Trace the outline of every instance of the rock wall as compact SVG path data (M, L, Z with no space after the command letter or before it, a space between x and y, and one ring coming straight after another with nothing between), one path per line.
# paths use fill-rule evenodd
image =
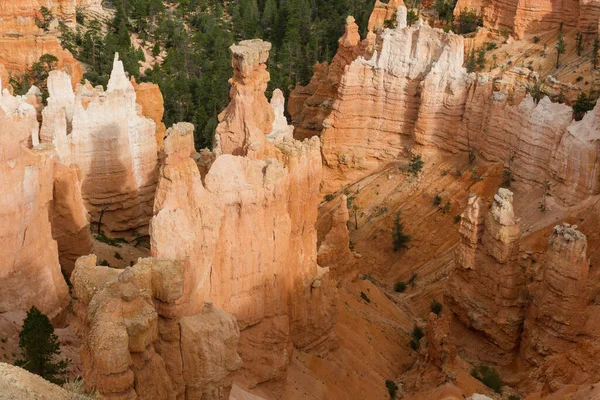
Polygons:
M135 89L136 95L136 101L142 108L142 113L145 117L154 120L156 127L155 133L158 149L163 145L166 130L166 126L162 121L164 113L164 100L162 94L158 85L153 83L145 82L138 84L136 83L134 78L132 78L132 83Z
M62 71L52 71L48 81L49 94L48 105L43 111L43 122L40 135L42 142L52 142L56 147L62 162L77 165L82 174L82 195L92 222L98 222L101 212L103 229L108 231L145 230L151 217L158 172L156 129L155 122L142 116L141 107L136 104L136 91L125 75L122 63L116 55L112 73L106 91L86 85L80 85L75 95L68 82L68 76Z
M58 32L55 24L50 32L45 32L36 26L35 17L41 17L39 11L42 5L51 9L57 17L74 20L76 0L55 0L51 1L25 0L16 1L5 1L0 3L0 62L10 74L20 75L25 71L44 54L54 54L58 59L58 68L64 68L71 76L73 85L77 84L82 78L82 68L69 51L63 49L57 36Z
M196 399L227 400L232 386L232 373L242 365L236 350L240 330L235 318L206 302L199 313L188 316L179 315L174 304L183 295L184 269L179 261L147 258L138 260L137 264L124 270L96 266L96 256L90 255L79 259L72 276L73 290L76 301L74 308L79 320L78 334L82 340L83 377L89 386L108 398L115 399Z
M221 115L215 141L216 158L203 178L191 156L193 152L193 127L189 124L178 124L169 129L161 153L163 158L151 226L152 256L182 260L185 273L184 294L177 304L185 315L195 314L207 299L234 315L239 321L241 332L239 352L244 362L244 378L250 386L266 381L283 377L294 346L307 349L327 348L332 341L330 330L335 318L333 299L334 282L317 266L316 232L315 226L320 198L318 189L321 178L321 164L319 140L315 138L301 142L292 140L290 127L284 126L282 97L276 91L271 106L264 95L268 76L265 67L269 45L259 41L245 41L231 47L234 69L231 103Z
M494 198L490 211L486 213L482 200L474 196L469 198L469 204L463 216L460 229L461 241L456 252L456 268L451 276L445 291L445 302L461 322L470 328L481 333L504 354L509 354L516 349L519 344L524 314L524 276L518 264L518 245L520 237L519 226L514 214L512 193L506 189L500 189Z
M577 225L564 224L556 226L548 241L548 247L541 288L535 293L525 321L521 351L522 358L528 362L538 364L543 358L573 349L579 337L583 332L587 316L586 309L588 304L587 281L589 270L589 261L587 257L587 243L586 236L577 230Z
M434 69L463 75L463 38L425 25L420 21L410 27L406 27L406 8L400 7L397 14L398 24L397 29L385 29L381 35L381 49L375 52L369 60L359 57L347 66L341 80L332 112L323 123L324 130L321 134L325 167L323 189L325 193L336 191L349 182L353 182L374 172L385 164L407 156L414 144L414 133L421 103L423 79Z
M68 289L60 270L57 242L53 239L51 224L55 153L53 147L48 145L37 145L30 149L32 143L37 142L38 123L35 109L21 99L10 96L5 89L0 104L0 174L2 178L0 188L0 245L3 262L0 272L0 312L15 310L28 310L33 304L51 318L55 318L65 309L69 302Z
M485 26L494 29L507 29L513 32L517 38L522 39L526 34L542 33L559 27L562 22L565 27L578 27L583 34L598 34L598 20L600 9L600 0L566 0L557 2L552 0L459 0L454 11L456 17L465 9L473 9L482 15Z

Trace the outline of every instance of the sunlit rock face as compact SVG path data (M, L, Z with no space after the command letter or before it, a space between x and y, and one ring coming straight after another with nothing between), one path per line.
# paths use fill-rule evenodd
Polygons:
M189 316L181 316L176 309L175 302L183 295L184 271L180 261L153 258L139 259L136 265L120 270L95 265L96 257L91 255L79 258L72 276L76 301L74 308L78 317L79 327L78 333L83 342L82 351L83 372L86 383L105 397L119 399L146 399L153 400L187 398L227 400L232 386L232 373L241 367L241 360L236 351L239 335L239 327L234 317L206 302L200 312Z
M445 294L446 303L461 322L470 328L481 333L504 354L509 354L518 347L525 312L523 291L525 282L524 277L518 262L518 245L520 237L520 229L513 210L513 195L508 189L499 189L493 200L490 210L486 212L483 201L475 197L471 197L460 228L461 240L456 253L456 268L449 281Z
M3 262L0 271L0 313L15 310L26 310L34 305L51 318L57 317L67 306L69 302L68 289L60 270L57 242L53 239L51 223L54 182L54 166L56 154L52 145L32 145L38 142L38 123L35 109L22 98L13 97L4 90L0 103L0 213L0 251Z
M82 180L82 195L92 222L98 222L102 213L102 229L113 232L147 228L151 216L158 173L158 160L155 122L141 115L141 106L136 104L136 93L132 84L127 78L117 54L106 91L86 85L80 85L75 95L70 86L67 74L58 70L51 73L48 82L49 94L48 105L43 111L43 122L40 136L42 142L50 142L54 144L61 159L64 163L77 165L81 172Z
M334 341L330 331L336 317L334 304L335 282L317 264L317 236L315 226L320 199L321 161L319 138L313 138L300 143L292 138L292 127L288 126L283 115L283 96L276 90L270 105L263 93L269 78L265 66L270 44L260 41L246 41L231 47L235 75L232 80L231 103L221 114L216 134L214 160L200 169L190 156L193 152L193 125L181 123L169 128L161 152L162 162L150 230L153 256L181 260L185 276L183 295L176 304L184 315L196 314L208 300L236 317L241 329L239 352L244 362L242 376L250 386L284 377L293 347L325 352Z

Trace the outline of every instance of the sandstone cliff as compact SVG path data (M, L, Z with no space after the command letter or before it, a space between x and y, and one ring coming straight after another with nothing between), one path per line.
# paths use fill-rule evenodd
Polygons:
M132 84L127 78L117 54L106 91L86 85L80 85L75 95L68 83L68 75L61 71L54 71L49 75L48 86L50 96L42 114L41 142L53 142L63 163L77 165L81 172L82 180L82 195L92 222L98 222L101 213L103 229L110 231L120 231L142 229L147 226L151 217L158 170L156 131L154 120L142 117L140 107L136 103L136 93Z
M3 266L0 270L0 313L18 309L25 310L34 305L51 318L58 316L69 303L68 289L60 270L57 242L53 239L51 223L53 192L53 176L55 152L51 145L37 145L30 149L32 143L38 142L38 123L35 109L21 99L10 96L5 89L0 104L0 174L2 178L0 188L0 218L1 222L0 240L2 251Z
M58 68L64 68L72 77L72 85L77 84L82 78L82 68L69 51L63 49L57 36L58 32L55 28L50 32L45 33L35 24L35 18L41 16L39 12L41 6L45 6L52 10L55 16L74 21L77 0L57 0L49 1L27 0L18 0L16 1L5 1L0 3L0 64L4 64L7 71L12 74L19 75L25 71L44 54L54 54L58 59Z
M461 241L456 252L456 267L445 290L445 301L461 322L472 329L480 332L505 355L509 354L518 347L524 315L524 276L518 264L518 244L520 237L519 226L514 214L512 193L506 189L500 189L494 198L490 211L486 213L482 200L476 197L470 197L468 207L463 216L460 230Z
M585 235L578 231L576 226L565 225L556 225L552 235L548 241L548 247L541 288L535 293L525 321L521 351L523 359L533 363L538 363L542 358L562 352L566 352L573 348L579 335L581 335L587 318L586 309L588 303L587 288L587 280L589 269L589 262L587 258L587 241Z
M236 350L240 330L234 317L205 302L200 313L184 317L176 311L175 302L183 295L184 279L184 269L179 261L160 259L139 259L137 264L122 271L106 267L97 267L95 255L79 258L72 277L73 293L77 300L75 309L80 325L78 333L83 341L82 358L85 382L101 394L112 399L140 399L157 400L181 398L227 400L232 386L231 374L242 365Z
M562 24L566 27L577 27L583 34L598 34L600 10L600 2L596 0L569 0L558 2L547 0L458 0L454 13L457 17L463 10L474 9L481 15L485 26L495 29L507 29L515 34L517 38L523 38L526 34L539 33L558 28Z
M154 120L156 127L155 133L158 149L163 145L166 127L162 120L164 113L164 100L162 94L158 85L153 83L145 82L138 84L136 83L134 78L132 78L132 83L135 89L136 95L136 101L142 108L142 113L145 117Z
M189 124L178 124L168 130L162 150L162 163L151 225L152 255L181 260L185 273L184 294L177 304L185 315L193 314L208 300L234 315L239 321L241 332L239 352L244 362L244 376L249 386L284 376L293 345L300 348L327 348L335 315L332 293L336 285L317 265L316 233L315 226L319 201L318 189L321 177L320 147L318 137L301 143L290 138L291 131L282 118L283 105L277 91L271 107L264 95L268 76L265 67L269 45L259 41L246 41L231 47L234 69L231 105L221 114L216 136L216 157L203 179L197 165L190 156L193 151L193 127Z

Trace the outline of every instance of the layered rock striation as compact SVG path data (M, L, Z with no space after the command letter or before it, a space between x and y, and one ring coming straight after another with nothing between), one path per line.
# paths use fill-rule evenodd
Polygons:
M588 296L587 291L587 281L589 270L589 261L587 257L587 243L586 236L579 231L576 225L565 224L556 226L548 241L548 247L541 287L535 293L525 321L521 351L523 359L529 362L538 363L545 357L568 351L573 348L578 341L579 336L584 332L584 327L587 317Z
M215 157L204 176L192 158L193 148L193 125L181 123L169 128L161 151L162 162L150 230L153 256L181 260L185 276L183 295L177 302L177 308L185 315L192 315L200 310L204 302L209 300L238 319L241 331L239 351L244 363L244 377L249 385L283 377L294 347L306 349L326 349L332 341L330 329L335 320L334 296L335 282L317 265L316 232L317 207L320 201L321 162L319 140L315 138L301 142L294 140L283 116L282 96L276 90L271 106L263 94L269 77L264 64L268 56L269 44L259 41L245 41L231 47L234 68L231 103L220 116L215 139Z
M132 84L126 77L122 63L116 55L107 90L103 91L101 87L93 88L88 84L79 86L76 95L70 87L68 75L61 71L52 71L48 81L49 94L48 105L43 111L43 122L40 135L41 141L54 144L62 162L77 165L81 172L83 198L92 222L98 223L102 214L102 229L114 232L146 228L151 218L158 172L156 125L153 120L143 117L140 106L136 104L136 93Z
M525 311L524 306L525 279L518 263L518 245L520 237L520 229L514 214L512 193L506 189L499 189L493 200L490 211L486 213L483 201L476 197L470 197L467 209L463 215L460 231L461 241L456 252L456 266L447 286L445 294L446 303L461 322L470 328L481 333L503 354L509 354L516 349L519 343Z
M69 302L68 289L61 273L58 255L58 246L52 235L53 231L50 218L53 214L54 167L56 155L52 145L31 145L38 142L38 126L36 109L22 99L12 97L6 90L2 93L0 105L0 174L1 178L0 193L0 242L2 250L3 266L0 270L0 312L16 310L26 310L34 305L51 318L57 317L65 309Z
M456 17L465 10L475 10L482 16L484 25L493 29L507 29L515 34L517 38L522 38L528 34L539 33L558 28L561 24L567 27L577 27L583 34L598 34L598 20L600 9L600 3L596 0L569 0L558 2L550 0L458 0L454 13Z
M68 50L63 49L57 36L58 31L56 23L51 24L51 32L45 32L36 25L35 18L41 18L40 9L43 5L52 11L54 16L69 21L75 21L75 12L78 2L74 0L57 0L49 1L27 0L18 0L16 1L7 1L0 3L0 61L9 73L18 76L22 74L44 54L52 54L58 58L58 67L63 68L71 75L73 85L77 84L82 78L82 70L80 65Z
M85 383L108 399L196 399L227 400L232 386L231 374L242 365L236 350L240 330L234 317L206 302L199 313L183 316L177 312L175 303L184 293L184 268L179 261L149 258L139 259L136 265L120 270L96 265L96 256L85 256L78 260L72 278L74 295L77 299L74 308L79 320L79 334L83 343L81 353Z

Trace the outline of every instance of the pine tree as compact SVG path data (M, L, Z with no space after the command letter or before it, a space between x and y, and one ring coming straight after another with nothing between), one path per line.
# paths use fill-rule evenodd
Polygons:
M466 68L468 73L471 73L476 71L477 67L476 59L476 55L474 47L472 47L466 62Z
M598 36L599 35L597 35L594 41L592 55L592 65L594 70L598 68L598 58L600 46L600 40Z
M580 57L583 49L583 37L581 33L582 32L577 31L576 36L576 45L577 55Z
M407 243L411 240L410 236L406 235L403 230L403 225L400 219L401 211L397 211L394 223L393 236L393 248L396 252L402 249L407 248Z
M483 71L485 68L486 60L485 55L486 51L484 47L481 47L477 52L477 65L478 71Z
M560 55L565 53L567 45L566 44L563 37L562 32L559 32L559 34L557 38L557 43L555 44L555 48L557 51L557 57L556 68L559 68L560 56Z
M70 363L69 359L57 361L53 361L55 357L61 355L60 346L54 333L54 329L47 316L43 314L34 306L28 311L24 321L22 329L19 335L19 346L22 352L22 358L16 361L15 365L19 366L30 372L38 375L51 382L59 384L64 382L64 376L67 372L68 367Z

